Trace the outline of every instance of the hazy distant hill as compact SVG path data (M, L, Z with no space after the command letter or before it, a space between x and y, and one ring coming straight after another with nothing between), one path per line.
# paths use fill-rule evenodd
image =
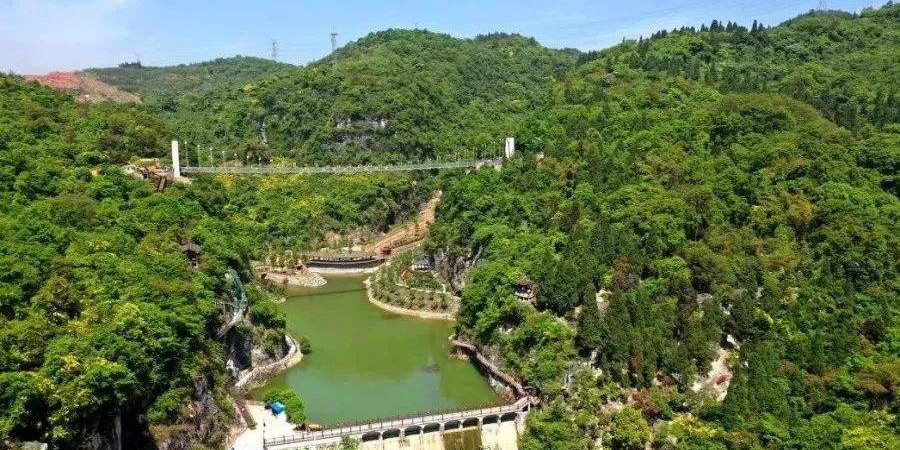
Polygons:
M146 96L204 92L222 86L238 86L249 81L276 74L288 72L297 68L292 65L255 57L236 56L229 58L220 58L210 61L192 64L162 67L152 67L124 64L119 67L87 69L83 72L126 91L137 93Z

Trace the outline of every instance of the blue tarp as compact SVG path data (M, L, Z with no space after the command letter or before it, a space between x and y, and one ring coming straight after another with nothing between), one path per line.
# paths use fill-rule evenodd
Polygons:
M277 415L285 411L285 405L279 401L275 401L271 403L270 407L273 412L273 414Z

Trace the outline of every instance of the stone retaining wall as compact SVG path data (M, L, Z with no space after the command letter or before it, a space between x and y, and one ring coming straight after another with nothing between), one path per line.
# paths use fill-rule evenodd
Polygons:
M303 355L294 339L286 335L285 338L287 340L289 347L287 354L282 358L266 365L252 368L249 372L240 376L234 387L238 390L248 390L265 380L269 376L284 370L300 362Z

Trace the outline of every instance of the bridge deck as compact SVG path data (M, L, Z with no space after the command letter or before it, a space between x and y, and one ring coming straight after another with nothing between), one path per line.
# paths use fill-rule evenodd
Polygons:
M187 166L181 167L181 174L214 174L218 173L241 174L330 174L353 173L389 172L415 171L437 169L455 169L476 167L484 165L502 164L502 159L496 158L442 162L432 162L391 165L337 166L314 166L298 167L288 166L284 167L266 166Z
M464 421L468 419L479 418L494 415L502 415L513 412L520 413L531 404L531 398L523 397L513 404L501 406L482 408L464 411L433 414L415 417L392 419L357 424L311 432L302 432L292 435L271 438L264 441L264 448L268 449L273 447L291 444L313 443L328 439L339 438L346 436L357 436L372 432L384 432L390 430L404 430L410 427L423 427L433 424L443 424L454 421Z

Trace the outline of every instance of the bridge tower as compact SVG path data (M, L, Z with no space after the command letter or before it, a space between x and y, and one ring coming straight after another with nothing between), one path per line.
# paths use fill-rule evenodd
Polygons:
M176 180L181 177L180 157L179 152L179 142L176 140L171 140L171 155L173 172L173 176Z
M507 160L513 157L515 153L515 137L508 137L505 139L504 156Z

